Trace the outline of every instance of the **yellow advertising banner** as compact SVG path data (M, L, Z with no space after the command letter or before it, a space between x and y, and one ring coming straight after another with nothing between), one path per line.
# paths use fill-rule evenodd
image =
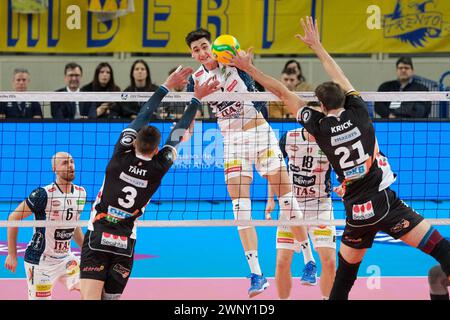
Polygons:
M201 26L211 31L213 38L225 33L235 35L244 49L253 46L257 54L285 54L310 53L309 49L293 37L300 32L299 19L307 15L317 18L324 45L332 53L374 53L378 52L393 53L450 52L450 1L446 0L168 0L133 0L134 10L116 19L100 21L97 15L127 8L131 0L48 0L47 10L41 13L21 14L13 11L13 0L1 0L0 5L0 52L44 52L67 53L124 52L187 53L188 49L184 40L187 33Z

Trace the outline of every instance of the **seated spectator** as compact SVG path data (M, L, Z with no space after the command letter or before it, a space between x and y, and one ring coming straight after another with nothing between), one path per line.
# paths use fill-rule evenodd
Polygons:
M285 106L283 102L279 101L270 101L269 104L269 118L290 118L291 116L289 109ZM299 82L298 75L294 69L289 68L283 70L281 76L281 82L291 91L295 91L296 88Z
M144 60L140 59L135 61L132 65L130 72L130 85L123 91L128 92L153 92L157 90L158 86L152 83L150 71L148 64ZM137 102L129 102L125 103L121 103L119 113L120 117L134 119L139 112L141 106L144 102L141 103ZM151 120L156 119L156 115L154 115Z
M375 112L383 118L427 118L431 109L431 102L426 101L414 102L408 101L406 102L375 102ZM397 80L390 81L382 83L378 89L379 92L425 91L429 91L428 88L423 85L416 82L413 77L414 73L413 64L411 58L407 57L402 57L397 60L396 65Z
M315 90L314 86L307 82L303 74L302 69L300 63L296 60L291 60L287 61L284 67L284 69L294 69L297 75L299 81L295 88L296 89L292 91L305 92L310 92Z
M93 81L81 88L81 91L88 92L108 92L121 91L119 87L115 84L113 71L111 65L106 62L101 62L96 68ZM114 118L118 117L117 103L113 102L86 102L82 103L88 111L88 118Z
M87 118L89 110L85 109L90 105L83 104L78 101L64 101L62 102L51 102L51 114L54 119L74 119ZM66 87L56 90L56 92L79 92L81 84L82 76L82 67L76 63L73 62L66 64L64 71L64 80Z
M6 118L13 119L20 119L43 118L41 106L39 102L0 102L0 119ZM27 69L22 68L14 69L13 75L12 86L13 91L20 92L24 92L28 90L28 85L30 82L30 75Z

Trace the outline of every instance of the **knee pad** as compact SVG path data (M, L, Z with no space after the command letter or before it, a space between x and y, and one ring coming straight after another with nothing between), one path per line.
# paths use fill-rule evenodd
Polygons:
M233 207L233 211L235 220L246 220L250 221L251 219L251 200L248 198L238 198L240 199L235 199L232 201ZM237 226L238 230L249 229L247 228L252 228L252 226Z
M441 238L441 240L435 244L435 245L433 249L430 253L431 256L437 260L440 264L441 268L446 276L450 276L450 243L447 239Z
M428 254L430 254L441 241L443 238L441 234L433 227L430 227L430 228L426 234L425 234L420 243L418 246L419 249Z
M290 192L280 197L279 198L280 214L280 218L283 220L303 220L303 214L300 209L297 200L293 195L292 192Z
M428 280L430 289L430 293L436 295L447 295L448 293L447 284L448 286L448 279L444 272L443 271L440 265L437 265L430 269L428 273Z
M103 290L101 300L119 300L121 296L121 293L106 293L105 290Z

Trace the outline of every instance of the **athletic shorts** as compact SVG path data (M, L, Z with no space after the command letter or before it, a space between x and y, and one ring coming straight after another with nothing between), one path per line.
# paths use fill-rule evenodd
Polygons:
M260 175L263 176L274 174L281 168L286 166L275 134L269 124L266 123L248 130L236 132L228 132L224 133L224 161L225 179L227 180L234 177L245 176L253 178L253 164Z
M407 205L397 197L396 193L389 188L386 189L360 201L355 201L352 203L344 202L347 217L342 242L348 246L357 249L369 248L372 246L375 236L378 231L382 231L396 239L405 235L421 222L424 218Z
M79 289L80 271L80 259L70 252L67 257L58 259L45 256L42 257L38 265L29 263L25 261L24 263L26 274L28 289L28 298L31 300L48 300L52 298L52 292L54 284L59 281L69 290Z
M104 292L110 294L122 294L124 290L132 270L133 262L135 240L127 237L120 237L107 233L88 230L85 236L81 255L80 276L81 279L90 279L104 281Z
M331 199L327 199L323 200L319 200L305 201L299 200L299 205L304 215L305 220L333 220L333 209ZM315 225L316 226L306 226L310 238L315 249L320 248L329 248L336 249L336 230L335 226L328 226L324 225L319 226ZM289 226L280 226L277 228L276 245L276 249L283 249L292 250L299 253L301 250L300 244L294 237Z

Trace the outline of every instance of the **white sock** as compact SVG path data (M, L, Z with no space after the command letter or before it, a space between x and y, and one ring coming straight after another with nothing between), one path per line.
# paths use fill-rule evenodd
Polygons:
M248 250L250 251L245 251L245 254L252 274L253 273L254 273L258 275L262 275L261 269L259 263L257 250Z
M307 239L306 241L300 242L300 243L302 250L305 266L309 261L315 262L315 260L312 254L312 252L309 240Z
M322 296L322 300L329 300L329 297L326 296Z
M291 297L289 296L285 298L279 298L279 300L291 300Z

